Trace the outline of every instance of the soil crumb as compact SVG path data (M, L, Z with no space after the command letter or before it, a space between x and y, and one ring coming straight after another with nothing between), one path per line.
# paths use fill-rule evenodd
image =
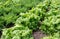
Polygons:
M33 34L34 39L40 39L46 36L47 35L42 32L38 30L39 31L34 31Z

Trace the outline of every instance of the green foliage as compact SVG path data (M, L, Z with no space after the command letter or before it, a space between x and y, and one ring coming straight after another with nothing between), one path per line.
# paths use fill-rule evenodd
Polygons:
M10 23L15 23L15 26L11 28L5 29L3 29L2 37L0 38L3 39L34 39L32 36L32 32L33 30L37 30L38 28L44 32L45 33L49 34L51 36L43 37L43 39L59 39L60 38L60 0L45 0L41 2L39 1L41 0L27 0L29 1L25 0L26 1L22 0L8 0L2 1L4 0L0 1L0 27L1 25L0 29L3 28L4 28L5 24L6 26ZM38 4L37 6L35 5ZM58 31L59 33L57 33Z
M59 33L55 33L52 37L51 35L49 36L44 37L41 39L60 39L60 34Z
M21 13L20 15L22 16L18 18L16 22L16 24L20 25L27 26L31 29L36 30L38 28L38 24L37 24L40 19L39 16L36 15L32 13Z
M0 26L4 27L7 26L11 26L9 25L10 23L15 24L16 19L18 18L20 13L23 12L25 12L31 9L31 8L36 6L40 1L41 0L0 0L0 18L2 18L2 22L3 21L1 25L1 19L0 22ZM2 28L1 27L1 29L2 29Z
M39 29L40 29L46 33L52 34L57 32L59 32L60 29L60 8L58 7L60 5L59 0L54 0L54 2L53 2L53 0L51 0L48 8L49 10L46 13L43 21L43 20L41 25ZM52 5L56 6L56 7L53 7ZM56 3L56 4L53 4L53 3ZM47 4L45 3L45 4ZM47 1L46 1L47 2ZM49 2L49 1L48 1ZM57 2L57 3L56 2ZM53 7L53 8L52 7Z
M34 8L33 8L27 12L25 13L20 13L20 16L17 20L15 26L16 24L21 25L28 26L30 29L35 30L39 27L38 25L40 24L38 22L42 20L43 20L45 15L46 9L44 9L44 6L43 6L39 4ZM48 5L47 4L47 6L48 6ZM45 8L46 8L47 7L45 7Z
M32 31L27 28L29 27L24 27L21 25L17 25L17 26L7 29L3 29L3 33L1 39L33 39L32 35Z
M3 20L0 16L0 31L3 27L4 29L4 24L3 26L4 22Z
M56 32L60 30L60 15L54 16L55 15L47 17L46 17L44 21L43 20L41 27L39 28L45 31L45 32L50 33Z

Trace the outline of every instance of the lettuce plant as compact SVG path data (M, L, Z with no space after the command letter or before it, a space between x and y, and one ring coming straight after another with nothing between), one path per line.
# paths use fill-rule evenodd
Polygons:
M39 29L40 29L46 33L52 34L58 32L59 32L60 28L60 11L59 4L60 6L59 0L53 0L55 1L51 0L50 3L48 10L49 9L48 13L47 11L44 18L44 21L43 19L42 23ZM56 6L57 7L53 7L53 5ZM49 1L48 0L48 2L49 2ZM56 3L57 4L55 4L55 3ZM54 4L53 4L53 3L54 3Z
M43 39L60 39L60 34L59 33L55 33L52 37L52 35L41 38Z
M56 16L50 16L46 18L45 19L42 23L42 26L41 24L40 29L46 32L47 33L51 33L56 32L60 30L60 23L59 25L60 21L60 17L59 19L60 16L58 15Z
M16 22L16 24L26 26L30 28L31 29L36 30L38 28L38 24L37 24L40 19L39 16L36 15L32 13L24 13L26 14L22 13L20 15L22 16L18 18Z
M3 29L3 33L1 37L1 39L34 39L32 36L32 29L31 31L28 27L24 27L21 25L16 25L16 26L11 28L5 29Z

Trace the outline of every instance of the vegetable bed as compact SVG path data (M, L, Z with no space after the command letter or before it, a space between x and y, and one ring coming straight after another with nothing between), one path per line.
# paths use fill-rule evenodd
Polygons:
M0 0L0 39L60 39L60 0Z

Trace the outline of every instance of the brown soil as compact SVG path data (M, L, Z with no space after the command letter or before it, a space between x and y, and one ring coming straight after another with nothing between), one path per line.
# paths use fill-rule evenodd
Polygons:
M42 33L44 32L38 31L34 31L36 32L33 32L34 39L40 39L44 37L45 36L47 35Z

